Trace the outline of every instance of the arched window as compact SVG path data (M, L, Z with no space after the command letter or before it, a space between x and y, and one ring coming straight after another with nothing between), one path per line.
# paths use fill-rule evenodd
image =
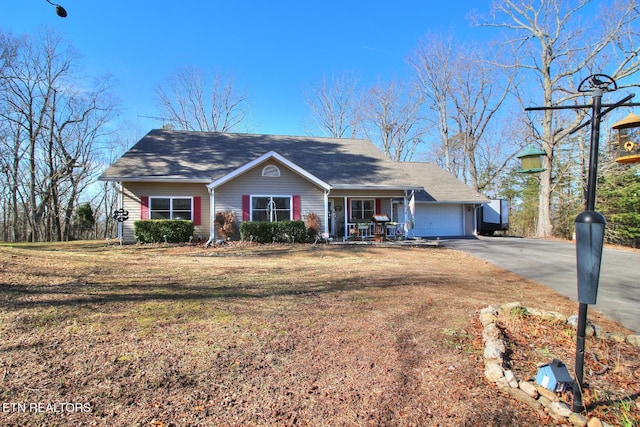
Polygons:
M268 165L263 168L262 172L262 176L265 177L280 177L280 171L278 167L274 165Z

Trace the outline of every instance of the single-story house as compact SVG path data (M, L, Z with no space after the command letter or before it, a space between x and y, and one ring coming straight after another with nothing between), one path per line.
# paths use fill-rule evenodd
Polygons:
M133 221L151 219L191 219L195 226L195 240L215 239L214 216L216 212L233 211L238 222L255 220L270 221L304 219L307 214L314 213L319 217L321 233L340 239L355 234L364 238L372 236L374 214L386 214L392 222L385 227L389 236L400 234L415 237L469 236L476 233L476 209L489 200L434 164L426 162L393 162L368 140L228 133L175 131L162 129L149 132L101 175L100 180L116 182L120 191L118 208L129 211L129 220L121 224L120 237L126 242L134 242Z

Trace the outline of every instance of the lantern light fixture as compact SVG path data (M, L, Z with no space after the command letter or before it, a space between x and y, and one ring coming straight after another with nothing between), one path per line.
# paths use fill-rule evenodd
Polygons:
M48 3L56 7L56 14L60 17L64 18L67 17L67 11L61 5L51 2L53 1L47 0L46 0Z

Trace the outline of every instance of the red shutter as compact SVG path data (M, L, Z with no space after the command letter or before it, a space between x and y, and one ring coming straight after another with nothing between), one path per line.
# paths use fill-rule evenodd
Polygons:
M351 209L350 200L348 197L346 200L347 207L346 205L347 219L347 221L351 221Z
M141 196L140 199L140 206L141 204L140 211L140 219L143 220L148 220L149 218L149 196Z
M250 219L250 195L242 195L242 221L249 221Z
M381 214L381 199L377 198L375 200L375 214Z
M199 196L194 196L193 199L193 222L195 226L201 225L201 197Z
M293 195L293 202L292 200L293 205L292 209L293 213L293 220L299 220L301 219L301 215L300 196L298 195Z

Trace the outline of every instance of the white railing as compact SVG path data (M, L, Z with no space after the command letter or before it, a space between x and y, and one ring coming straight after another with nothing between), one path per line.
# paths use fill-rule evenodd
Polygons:
M347 228L349 237L356 238L361 238L362 240L373 237L374 231L374 222L362 222L358 223L352 222L354 223L349 222L351 223L347 223Z
M386 226L386 236L390 238L396 238L402 236L404 236L405 232L405 223L397 223L393 222L391 223L387 223Z
M354 238L361 238L362 240L373 237L375 233L375 223L371 222L350 222L346 224L349 237ZM385 233L388 238L395 238L404 235L404 223L393 222L385 224Z

